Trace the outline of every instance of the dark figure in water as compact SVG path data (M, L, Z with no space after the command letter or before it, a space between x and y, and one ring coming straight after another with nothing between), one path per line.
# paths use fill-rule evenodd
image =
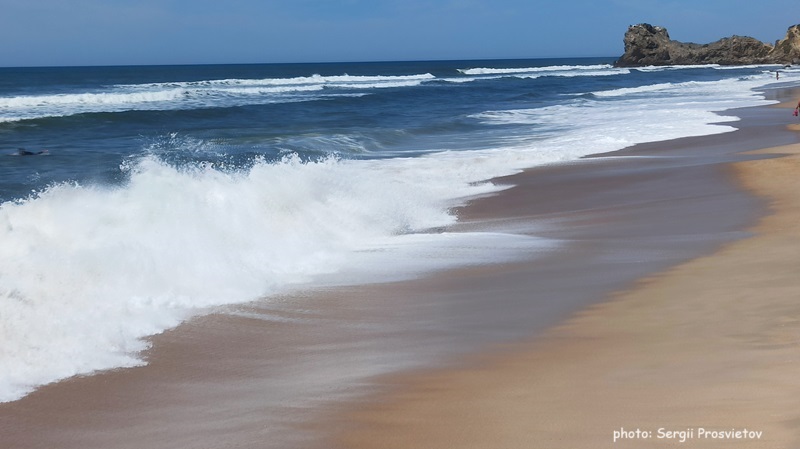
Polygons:
M23 156L38 155L47 154L49 150L42 150L34 152L33 151L29 151L23 148L19 148L16 154L16 155Z

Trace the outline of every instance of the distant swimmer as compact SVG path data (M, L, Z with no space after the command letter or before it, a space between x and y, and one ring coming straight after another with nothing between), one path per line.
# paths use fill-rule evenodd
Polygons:
M40 155L49 154L49 151L45 149L44 150L36 151L31 151L27 150L24 148L18 148L17 152L13 154L19 156L23 156Z

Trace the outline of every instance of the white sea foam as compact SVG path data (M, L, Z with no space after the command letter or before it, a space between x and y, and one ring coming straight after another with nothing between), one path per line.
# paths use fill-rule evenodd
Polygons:
M763 97L752 89L764 85L768 75L714 81L695 81L679 83L665 83L635 87L591 92L595 97L612 99L624 102L619 104L623 109L629 107L627 103L631 102L636 107L640 107L643 114L664 111L674 114L673 118L665 117L667 124L677 121L682 123L687 118L686 114L721 111L738 107L743 107L763 103ZM710 123L714 120L705 120L700 123Z
M292 156L277 164L259 162L248 170L224 171L208 165L177 169L148 156L125 167L131 181L123 187L109 188L67 184L54 186L29 199L0 206L0 362L0 402L18 399L36 386L78 374L140 364L139 352L148 346L142 339L174 326L190 316L216 306L249 301L302 286L403 278L425 270L461 264L509 260L542 245L539 239L513 235L426 233L422 231L451 224L456 218L447 210L465 195L493 192L497 187L480 182L486 174L464 162L448 167L431 158L378 161L342 161L331 159L305 164Z
M490 111L471 116L485 124L508 125L530 125L536 132L527 138L521 136L513 148L535 148L538 153L550 153L573 159L584 155L613 151L639 143L672 139L682 137L723 133L735 129L723 123L739 120L731 116L722 116L715 113L733 108L772 104L752 89L766 85L771 78L763 76L743 79L730 79L708 82L664 83L637 87L591 92L598 100L575 98L571 102L542 108Z

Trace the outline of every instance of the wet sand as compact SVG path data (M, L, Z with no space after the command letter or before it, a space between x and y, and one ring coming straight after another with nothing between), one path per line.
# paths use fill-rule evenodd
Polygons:
M410 281L338 288L265 300L245 307L224 309L153 338L147 366L76 378L46 386L19 401L0 405L0 448L246 448L347 447L417 447L417 443L399 435L422 436L424 442L456 447L472 442L494 442L480 447L503 447L501 433L528 447L554 447L530 441L566 440L582 422L595 445L609 445L612 428L596 423L597 438L586 416L611 416L607 409L580 408L596 394L596 407L603 407L604 394L643 376L681 359L668 357L658 363L597 376L599 384L587 381L593 369L627 366L621 361L652 350L646 340L683 333L682 306L676 309L673 325L666 321L651 334L636 334L635 319L615 315L615 309L646 312L641 303L606 302L612 294L647 276L748 237L759 217L767 212L766 202L741 191L733 162L752 159L765 164L764 155L737 154L742 151L797 142L796 133L785 130L786 109L754 108L735 112L745 118L736 133L656 143L569 164L541 167L499 181L517 186L493 197L478 199L458 211L461 221L453 230L499 230L540 236L560 243L558 251L543 250L528 261L457 269ZM523 380L532 378L531 364L555 382L551 402ZM580 406L576 416L556 402L564 396ZM716 290L717 281L701 277L697 291ZM659 380L672 389L682 388L682 381L665 375ZM697 386L708 386L711 373L697 369ZM649 426L649 420L617 422L614 426ZM746 359L734 358L716 368L735 367ZM636 335L626 346L611 338ZM649 389L632 383L631 392L648 393ZM531 423L549 423L549 427L536 428Z
M337 448L471 448L710 447L785 448L798 446L800 370L800 224L800 143L750 153L769 158L730 164L740 184L768 202L769 213L752 228L753 237L729 243L714 252L639 281L633 288L613 295L612 300L586 308L533 341L496 347L454 368L384 378L388 391L352 408L339 422L342 430L333 441ZM800 125L789 125L790 130L800 133Z

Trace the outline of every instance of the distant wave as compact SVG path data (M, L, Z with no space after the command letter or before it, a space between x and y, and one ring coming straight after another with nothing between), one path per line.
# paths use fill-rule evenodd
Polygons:
M529 78L533 79L543 77L577 77L610 76L630 73L630 70L626 68L616 68L607 64L598 64L596 65L564 65L537 67L515 68L479 68L459 69L458 71L464 75L480 77L485 79L490 78L512 77L521 78Z
M596 97L619 97L634 94L650 93L655 92L678 88L680 86L675 83L659 83L657 84L648 85L637 87L616 89L604 91L597 91L590 93Z
M385 83L406 82L421 82L435 78L432 74L426 73L424 74L388 76L353 76L349 75L327 76L316 74L304 77L254 79L234 79L208 80L188 82L177 82L123 85L118 85L119 88L143 88L148 89L153 88L172 87L195 88L220 88L240 86L297 86L312 85L333 86L345 84L350 85L380 86Z
M716 95L722 92L730 90L732 95L743 96L752 96L753 93L746 91L742 94L741 89L737 90L733 85L743 82L757 80L757 77L747 77L739 79L728 79L716 81L693 81L677 83L660 83L636 87L615 89L604 91L598 91L590 92L597 97L622 97L634 95L660 93L668 94L671 97L680 97L688 99L692 98L701 101L704 96L709 96Z
M774 68L780 65L770 64L740 65L699 64L695 65L675 65L653 66L633 67L632 70L643 72L674 71L681 70L704 69L727 70L749 69L765 67L766 68Z
M65 93L0 97L0 122L10 122L51 117L61 117L86 113L102 113L141 110L182 110L215 107L228 107L258 104L310 101L351 94L355 91L404 87L413 87L434 79L434 75L426 74L395 76L328 76L314 75L306 77L268 79L233 79L159 83L114 85L103 91Z
M722 66L715 64L703 64L701 65L673 65L653 66L649 66L635 67L631 69L642 72L672 71L677 70L706 69L704 68L721 68Z
M515 68L480 68L458 69L458 71L466 75L481 75L504 74L529 73L562 71L585 70L590 70L609 69L614 67L608 64L599 64L597 65L567 65L549 66L537 67Z

